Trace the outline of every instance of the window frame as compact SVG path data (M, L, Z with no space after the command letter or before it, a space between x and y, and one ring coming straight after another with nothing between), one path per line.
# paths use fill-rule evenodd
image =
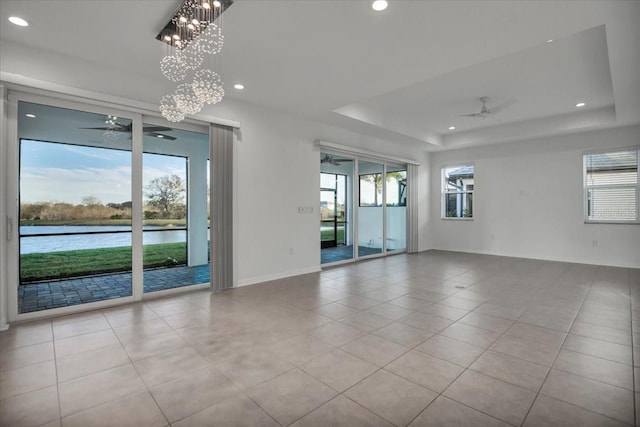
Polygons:
M583 220L585 224L640 224L640 146L632 146L628 147L623 147L607 149L586 151L582 153L583 173L582 183L583 189ZM588 156L596 154L608 154L622 152L627 151L636 151L636 184L619 184L597 185L588 185L587 180L587 160ZM589 190L595 188L606 189L635 188L636 216L636 220L589 219Z
M466 221L473 221L475 217L474 213L475 209L472 209L472 217L450 217L446 216L446 196L453 194L460 194L464 195L471 194L472 198L472 204L475 204L475 193L476 179L475 162L462 162L448 165L442 165L440 169L440 183L441 201L440 199L441 207L441 220ZM447 169L460 168L464 167L473 167L473 189L469 191L445 191L445 174Z

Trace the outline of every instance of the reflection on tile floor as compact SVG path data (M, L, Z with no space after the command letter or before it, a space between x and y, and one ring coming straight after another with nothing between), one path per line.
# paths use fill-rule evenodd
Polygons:
M341 261L351 259L355 256L353 253L354 249L352 245L344 245L340 246L321 249L321 263L323 264ZM359 246L358 249L360 257L381 253L381 249Z
M54 281L20 285L18 291L18 307L20 313L25 313L125 297L131 295L131 273L117 273ZM163 268L144 270L144 292L152 292L209 282L210 278L209 265L204 266Z
M436 251L415 254L380 258L324 271L216 293L200 291L118 307L18 325L0 333L0 425L47 425L86 426L97 420L110 420L115 425L181 426L214 424L223 420L236 420L244 425L392 426L455 425L491 426L594 425L620 426L636 424L635 402L640 401L640 366L634 367L634 342L640 334L640 270Z

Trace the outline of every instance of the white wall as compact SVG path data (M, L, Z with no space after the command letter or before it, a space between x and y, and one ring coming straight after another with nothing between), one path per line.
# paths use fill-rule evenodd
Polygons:
M640 225L620 224L585 224L583 218L583 153L588 150L609 149L637 145L640 140L640 125L482 147L435 153L431 157L431 200L429 226L432 248L521 257L628 267L640 267ZM442 166L475 162L474 221L440 220L441 193L440 171Z
M414 159L422 163L426 157L423 152L409 147L367 137L330 126L260 107L227 99L210 111L212 115L238 120L241 124L234 150L235 184L234 188L236 201L235 212L236 277L239 286L317 270L320 266L319 221L319 194L320 152L314 145L315 140L320 139L393 156ZM298 207L313 207L313 214L298 214ZM428 163L419 168L428 170ZM426 216L419 221L425 224ZM421 184L422 191L428 190Z

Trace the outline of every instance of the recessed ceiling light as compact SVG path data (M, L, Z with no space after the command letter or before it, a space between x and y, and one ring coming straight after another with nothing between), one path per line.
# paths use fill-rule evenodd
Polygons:
M375 11L381 11L385 10L388 6L388 4L387 0L375 0L371 5L372 9Z
M28 113L24 115L27 117L30 118L36 118L36 115L31 113Z
M18 26L25 27L26 27L30 24L27 21L19 17L13 16L11 17L9 17L8 20L12 23Z
M553 41L553 39L550 39L545 42L549 43L552 43Z
M164 135L160 134L155 136L157 136L157 138L163 139L164 137Z
M580 102L576 104L576 107L581 108L579 107L583 107L587 104L584 102Z
M239 84L234 84L234 88L238 90L242 90L246 87L242 84L241 84L237 83Z
M451 126L447 129L451 130L455 130L457 128L455 126Z

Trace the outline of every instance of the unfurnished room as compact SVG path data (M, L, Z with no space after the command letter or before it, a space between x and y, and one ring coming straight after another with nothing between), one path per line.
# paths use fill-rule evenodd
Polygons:
M363 426L640 426L640 2L636 0L551 1L315 0L0 0L0 427Z

